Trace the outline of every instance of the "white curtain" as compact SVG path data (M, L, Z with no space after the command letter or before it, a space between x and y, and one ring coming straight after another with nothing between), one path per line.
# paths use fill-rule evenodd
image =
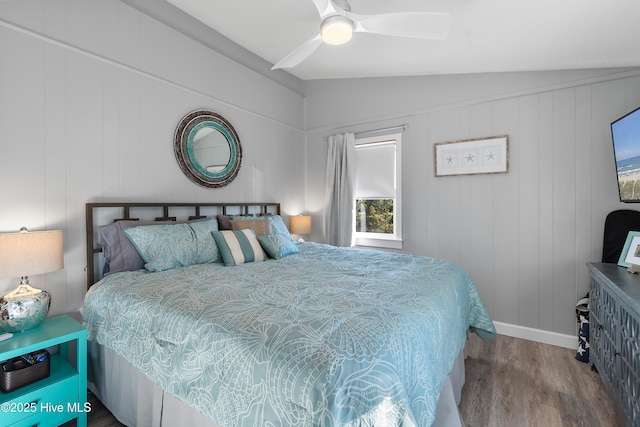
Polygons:
M354 197L355 181L355 133L343 133L328 137L328 150L327 163L326 186L327 191L326 198L327 209L325 219L325 228L329 244L337 246L353 246L353 213L355 205Z

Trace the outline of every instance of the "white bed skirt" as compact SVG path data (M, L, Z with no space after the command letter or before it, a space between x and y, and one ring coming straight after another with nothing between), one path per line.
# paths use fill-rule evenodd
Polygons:
M193 409L185 403L164 391L111 349L90 341L88 341L88 387L122 424L132 427L166 427L180 425L204 427L219 427L216 423ZM444 385L437 405L436 418L432 426L439 427L463 427L458 408L465 379L464 360L463 351L458 357Z

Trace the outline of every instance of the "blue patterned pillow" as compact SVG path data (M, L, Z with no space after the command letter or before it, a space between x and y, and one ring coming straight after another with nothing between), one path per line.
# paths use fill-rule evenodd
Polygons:
M294 254L300 252L297 246L291 239L291 238L280 233L274 234L258 236L258 239L262 247L271 258L278 259L288 255Z
M286 225L285 224L280 215L270 215L266 217L271 221L272 229L272 234L281 234L293 242L293 240Z
M195 233L197 249L197 256L195 264L200 264L212 262L222 262L221 257L215 241L211 233L212 231L216 231L218 224L217 219L213 218L213 219L194 221L189 223L188 224Z
M241 230L233 230L213 231L212 234L218 246L223 261L226 266L234 266L245 263L265 261L265 254L252 229L245 229Z
M217 223L214 219L184 224L150 225L142 227L131 227L123 230L140 254L145 263L145 268L150 271L159 271L186 266L220 261L220 254L211 234L212 231L217 230Z

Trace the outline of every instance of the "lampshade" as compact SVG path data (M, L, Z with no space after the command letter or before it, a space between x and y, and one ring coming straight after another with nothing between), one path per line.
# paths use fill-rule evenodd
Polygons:
M311 233L311 216L305 215L294 216L290 217L290 229L291 233L296 234L302 234L302 235Z
M63 234L61 230L27 232L25 228L22 232L0 234L0 278L20 277L41 274L64 268L63 257Z
M333 45L338 45L343 44L351 40L353 32L353 22L349 19L343 16L336 15L327 18L322 22L321 29L321 36L324 42Z
M48 314L51 299L48 291L34 288L30 286L28 276L46 273L63 268L63 236L61 230L29 232L24 228L18 233L12 233L0 234L0 278L21 277L21 283L15 290L0 296L0 332L18 332L38 327Z

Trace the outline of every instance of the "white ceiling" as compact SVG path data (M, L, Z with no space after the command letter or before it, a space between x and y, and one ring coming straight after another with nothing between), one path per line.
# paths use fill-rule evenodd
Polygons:
M420 40L356 33L350 42L341 46L322 45L303 63L286 71L303 80L339 78L490 72L552 70L640 66L640 1L634 0L388 0L350 0L352 13L363 14L415 11L446 12L452 14L452 25L448 38L443 41ZM320 18L312 0L166 0L273 65L294 49L319 33Z

